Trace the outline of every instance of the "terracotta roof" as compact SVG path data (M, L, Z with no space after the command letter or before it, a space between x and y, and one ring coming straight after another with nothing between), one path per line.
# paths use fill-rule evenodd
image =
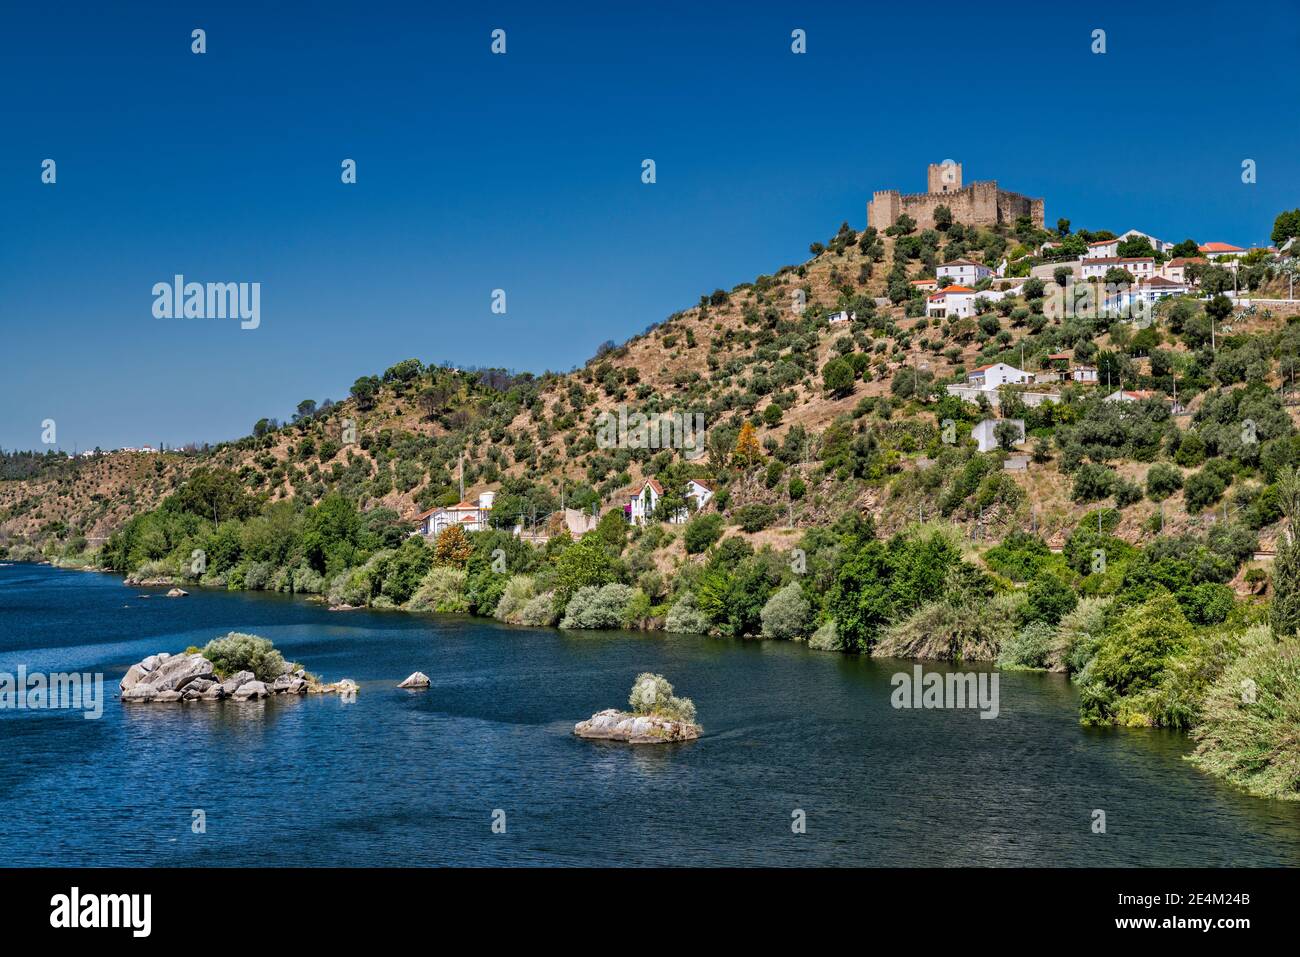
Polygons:
M927 279L918 279L910 281L912 285L916 286L923 285L937 285L937 278L929 278Z
M1050 354L1046 357L1051 360L1062 359L1070 359L1072 354L1069 352L1062 352L1058 353Z
M643 492L646 485L648 485L654 490L657 495L664 495L664 490L662 486L657 480L651 478L644 481L641 491Z
M703 481L695 479L690 480L695 484L709 491L713 491L712 487L707 483Z
M1100 246L1114 244L1120 241L1117 237L1113 239L1097 241L1088 243L1089 247L1096 246Z
M1186 283L1177 282L1160 276L1156 276L1140 284L1144 286L1169 286L1185 288Z
M962 294L973 293L977 291L972 288L959 285L951 285L940 290L928 298L933 299L937 299L945 296L950 293L955 293Z
M1244 252L1243 248L1230 244L1216 241L1207 243L1199 246L1199 251L1204 252Z
M990 268L980 263L965 259L959 259L953 261L940 264L940 268L960 265L973 266L985 268Z
M1168 261L1167 266L1174 267L1181 267L1193 264L1205 264L1209 261L1203 257L1177 257Z
M448 508L448 511L476 510L480 507L475 504L467 502L462 502Z
M438 511L442 511L442 507L434 507L418 514L411 519L412 522L421 522Z

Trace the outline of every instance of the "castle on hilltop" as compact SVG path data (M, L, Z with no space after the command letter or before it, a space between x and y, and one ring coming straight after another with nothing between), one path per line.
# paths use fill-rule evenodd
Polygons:
M954 221L979 226L1012 225L1019 216L1029 216L1036 227L1044 228L1044 200L999 189L996 181L975 182L963 188L961 164L948 160L943 163L928 165L927 193L903 194L896 190L875 191L867 207L868 225L881 230L893 225L904 212L915 221L920 229L934 228L934 209L942 204L951 210Z

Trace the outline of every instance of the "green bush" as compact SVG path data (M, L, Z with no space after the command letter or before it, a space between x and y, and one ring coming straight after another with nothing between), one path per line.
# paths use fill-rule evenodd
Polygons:
M1043 621L1050 625L1056 625L1064 615L1074 609L1078 601L1078 597L1072 587L1057 576L1047 572L1041 572L1030 581L1026 590L1027 598L1025 613L1028 621Z
M1041 620L1030 623L1005 641L1000 650L997 661L999 667L1010 670L1041 670L1051 667L1052 652L1057 640L1055 627Z
M1278 641L1266 628L1250 630L1243 639L1242 652L1209 687L1204 700L1200 723L1193 733L1198 745L1190 760L1199 767L1257 796L1293 800L1300 799L1300 748L1296 744L1296 729L1300 727L1300 642L1291 636Z
M232 632L222 637L209 641L202 651L203 656L212 662L216 674L224 679L240 671L250 671L259 680L266 682L272 681L286 671L287 665L281 653L274 648L271 641L262 637L245 633Z
M410 611L432 611L444 613L464 613L468 611L468 600L465 593L467 574L465 570L448 566L436 566L429 571L406 605Z
M1183 486L1183 478L1181 470L1171 464L1159 463L1148 469L1146 480L1146 495L1154 501L1161 501L1178 491Z
M845 651L843 641L840 636L834 619L830 619L821 625L809 639L808 644L809 649L823 651Z
M686 526L684 536L685 547L688 554L698 554L704 552L721 537L724 524L722 516L715 513L708 513L702 515L698 515L689 521Z
M735 521L745 532L752 533L758 532L772 524L776 517L776 511L773 506L760 503L750 503L734 510L733 517Z
M810 622L811 607L798 583L792 582L772 594L760 613L762 624L762 635L768 638L789 639L807 636Z
M699 634L708 634L710 629L709 618L697 607L693 593L688 591L683 593L669 610L664 627L665 631L672 633Z
M509 579L494 611L494 617L504 622L516 624L521 624L523 611L536 595L535 579L529 575L515 575Z
M602 586L588 586L578 589L568 603L559 627L567 629L610 629L626 627L627 622L627 610L635 590L626 585L612 583Z
M1125 726L1154 726L1158 724L1160 686L1171 658L1186 650L1191 640L1191 629L1174 598L1166 592L1124 613L1103 635L1094 654L1080 673L1080 717L1083 724L1119 724Z
M535 627L547 627L555 625L559 618L559 614L556 609L557 600L556 593L551 590L533 597L523 608L519 616L519 624Z
M673 687L661 674L643 673L638 675L632 687L629 697L629 704L634 714L654 715L694 724L696 717L696 709L691 699L675 697Z

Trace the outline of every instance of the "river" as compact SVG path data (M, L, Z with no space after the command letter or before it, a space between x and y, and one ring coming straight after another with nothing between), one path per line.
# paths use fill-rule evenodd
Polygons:
M128 588L113 576L18 564L0 567L0 672L103 672L107 699L98 721L69 710L0 710L0 828L6 865L980 865L1294 865L1300 862L1300 805L1252 799L1198 772L1183 759L1191 744L1183 735L1149 730L1089 730L1078 726L1076 693L1061 675L1001 673L999 715L984 721L975 710L894 709L890 677L913 663L816 653L799 644L621 632L579 633L512 627L468 617L358 611L333 614L318 604L279 595L194 590L186 599L165 599L162 589ZM130 664L157 651L177 652L233 630L258 633L326 680L355 678L361 689L353 703L331 696L234 702L125 706L117 698L117 682ZM635 675L660 672L697 705L705 734L694 743L636 747L577 739L572 724L602 708L624 705ZM395 683L418 669L432 678L427 692L398 691ZM1094 833L1094 810L1105 811L1105 833Z

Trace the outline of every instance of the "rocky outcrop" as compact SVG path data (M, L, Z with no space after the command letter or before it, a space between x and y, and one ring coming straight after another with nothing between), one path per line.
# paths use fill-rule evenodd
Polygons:
M177 587L173 587L166 593L166 597L173 598L186 597L189 593L186 591Z
M213 664L201 654L172 655L161 653L146 658L130 667L120 683L121 699L125 702L150 703L230 700L239 701L258 700L272 696L338 693L353 695L360 687L348 678L332 684L323 684L308 676L304 670L290 667L271 682L259 681L251 671L241 671L223 679L215 673Z
M582 738L615 740L635 744L644 744L691 740L699 737L701 730L700 725L653 714L636 714L613 709L606 709L575 725L574 734Z
M125 577L123 583L125 586L141 586L152 587L171 586L175 584L175 579L169 576L147 577L141 577L133 574Z
M431 683L427 675L418 671L409 676L398 685L399 688L408 689L426 689L430 687Z

